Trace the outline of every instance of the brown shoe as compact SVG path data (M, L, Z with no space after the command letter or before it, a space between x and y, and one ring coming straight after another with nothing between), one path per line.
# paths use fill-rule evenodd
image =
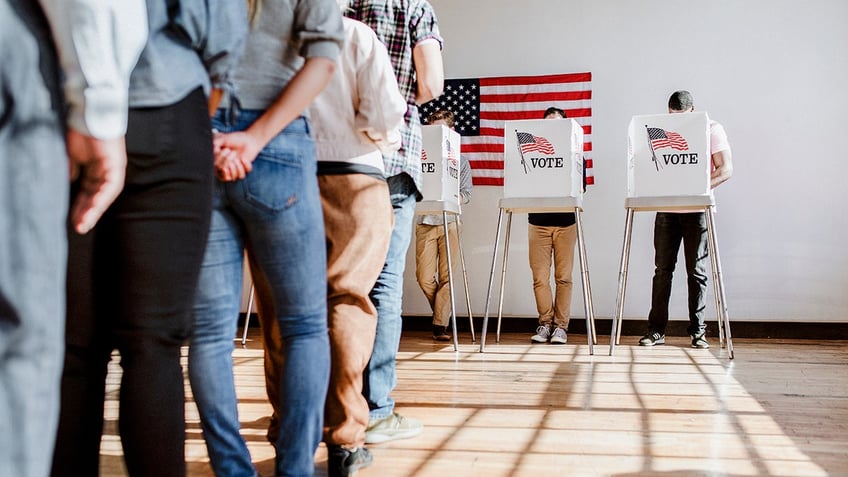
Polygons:
M434 325L433 330L433 338L435 341L439 341L443 342L451 340L451 335L448 331L446 326L440 326Z

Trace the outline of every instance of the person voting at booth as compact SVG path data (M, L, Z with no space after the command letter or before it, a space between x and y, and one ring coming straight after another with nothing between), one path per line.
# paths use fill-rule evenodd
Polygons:
M437 341L449 341L452 337L448 330L451 312L450 289L446 248L442 214L418 216L416 220L416 278L433 312L433 339ZM460 155L460 179L459 188L461 203L466 204L470 202L472 191L471 169L467 159ZM451 268L455 267L458 254L459 241L456 216L448 216L448 240L450 244ZM427 116L426 125L444 125L454 131L455 121L454 114L447 110L438 110Z
M575 214L571 212L559 213L528 213L528 240L529 262L533 279L533 289L539 318L536 333L530 338L533 343L566 344L573 283L572 278L574 251L577 238L577 232ZM544 119L563 119L567 116L564 110L550 106L544 113ZM552 261L554 270L555 294L552 290L550 280ZM584 170L584 191L585 189L585 168Z
M705 211L685 212L657 212L654 229L655 269L652 286L652 303L648 318L649 324L647 333L638 341L641 346L651 346L664 344L666 327L669 319L668 308L671 291L672 278L681 242L683 242L688 288L689 324L687 330L693 348L708 348L709 344L705 337L706 328L704 316L708 253L707 231ZM731 151L724 128L717 121L709 120L709 142L711 162L710 189L714 188L731 178L732 172ZM668 102L668 113L684 113L694 111L693 97L689 91L677 91L672 94Z

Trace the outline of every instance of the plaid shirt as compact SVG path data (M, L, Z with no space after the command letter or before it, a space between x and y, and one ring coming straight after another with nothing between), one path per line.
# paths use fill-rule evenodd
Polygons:
M405 127L401 129L402 145L397 152L384 157L386 175L390 177L405 172L411 177L420 191L422 178L421 169L421 123L416 103L417 87L413 54L413 48L420 42L427 39L435 39L441 45L443 41L440 35L435 12L427 0L352 0L346 15L370 26L386 46L392 61L401 94L407 101L407 111L405 115Z

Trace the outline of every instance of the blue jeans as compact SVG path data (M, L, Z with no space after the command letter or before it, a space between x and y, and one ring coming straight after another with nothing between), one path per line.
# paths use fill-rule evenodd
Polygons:
M687 276L689 320L687 331L689 335L698 335L703 333L706 327L704 318L706 285L707 281L706 264L708 260L707 232L705 214L701 212L689 213L661 213L656 213L654 232L655 263L656 267L652 287L652 304L649 316L649 331L664 333L669 319L668 307L671 293L672 278L676 263L681 240L684 247L684 254Z
M50 34L35 2L0 0L0 124L0 430L0 475L30 477L48 475L59 411L59 399L64 341L66 247L65 220L67 215L68 164L64 146L58 69Z
M363 392L369 405L371 419L378 419L391 415L394 409L394 401L389 395L396 385L396 357L400 340L402 324L401 314L402 310L403 278L407 250L411 239L417 191L412 179L406 174L389 177L388 181L395 222L385 264L370 295L378 313L376 336L371 358L364 374Z
M212 223L195 304L195 332L190 344L189 375L212 465L216 475L239 476L256 476L244 439L240 436L233 373L232 351L241 298L244 249L249 249L271 286L283 344L284 362L281 381L280 426L276 465L278 476L312 476L314 471L314 453L322 437L323 414L329 378L330 358L327 324L326 283L326 259L323 220L316 175L315 151L306 118L298 118L265 147L253 164L253 169L244 180L218 184L213 205ZM221 111L215 118L212 125L222 132L245 130L262 112L242 110L230 125Z

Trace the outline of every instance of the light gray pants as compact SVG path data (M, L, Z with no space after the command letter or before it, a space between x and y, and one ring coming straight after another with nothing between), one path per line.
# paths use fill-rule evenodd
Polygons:
M0 0L0 431L0 476L43 477L49 474L58 416L65 319L66 220L68 196L68 162L63 141L55 57L47 27L34 1L20 0Z

